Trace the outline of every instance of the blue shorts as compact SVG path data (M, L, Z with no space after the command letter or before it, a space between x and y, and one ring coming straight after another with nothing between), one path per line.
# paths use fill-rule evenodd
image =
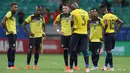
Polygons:
M35 48L37 51L40 50L40 45L42 41L42 37L37 37L39 38L29 38L29 50L33 50Z
M93 53L99 53L101 48L102 44L101 42L89 42L89 50Z
M87 49L88 41L88 35L86 34L79 34L73 33L71 37L70 46L70 51L77 51L79 48L79 51L83 51Z
M16 48L16 41L17 37L16 34L11 34L7 35L8 38L9 48Z
M108 33L104 35L104 41L105 49L106 51L114 49L115 45L115 33Z
M61 40L62 48L70 48L70 40L71 36L65 36L61 35Z

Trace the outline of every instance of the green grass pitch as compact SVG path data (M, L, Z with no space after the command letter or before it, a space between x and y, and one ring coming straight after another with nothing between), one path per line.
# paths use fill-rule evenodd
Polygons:
M65 73L64 71L64 67L63 56L61 55L52 55L54 54L49 55L45 54L47 55L42 54L44 55L40 55L40 57L38 65L40 69L41 70L34 70L32 69L34 60L34 58L32 55L31 66L30 64L31 68L30 70L25 70L26 62L26 55L20 54L16 54L16 59L15 63L18 68L19 66L19 70L8 70L7 67L7 58L6 54L0 54L0 73ZM114 56L114 66L115 70L114 72L106 71L99 71L101 70L94 71L90 71L90 73L130 73L130 57L122 57ZM75 71L72 73L84 73L84 66L85 68L84 60L82 55L79 55L78 58L78 64L81 69L80 71ZM102 67L104 63L105 56L101 56L99 62L99 67ZM89 61L90 65L90 69L92 66L91 60L89 60ZM91 59L90 56L89 59Z

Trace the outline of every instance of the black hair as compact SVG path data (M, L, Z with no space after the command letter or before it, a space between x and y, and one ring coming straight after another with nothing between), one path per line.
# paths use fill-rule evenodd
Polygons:
M70 4L64 3L66 4L61 5L63 6L67 6L70 7Z
M107 8L106 5L101 5L99 8L101 9L102 8Z
M96 8L91 8L89 11L93 10L98 11L98 9Z
M11 8L13 5L17 5L17 3L16 2L12 2L10 5Z

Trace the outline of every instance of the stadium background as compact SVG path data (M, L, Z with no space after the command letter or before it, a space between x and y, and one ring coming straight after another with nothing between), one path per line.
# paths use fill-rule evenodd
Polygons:
M60 45L60 37L56 32L52 25L53 21L57 15L58 14L61 12L61 7L63 3L68 3L77 2L81 8L85 9L87 11L91 8L96 7L94 8L98 8L100 5L105 4L108 6L109 11L110 11L115 14L124 21L124 23L123 27L116 35L116 40L117 40L115 49L113 51L113 55L124 56L130 56L130 52L129 54L130 48L129 44L130 44L129 40L130 42L130 0L1 0L0 3L0 20L1 20L9 9L9 4L12 2L17 2L18 4L19 10L20 12L21 8L25 16L24 15L24 19L29 15L35 12L35 6L38 5L42 5L44 9L44 11L43 13L45 17L46 21L46 38L44 44L44 53L51 54L55 53L56 54L62 54L63 52ZM28 48L28 38L27 34L24 30L22 25L18 23L20 22L18 20L19 18L17 14L16 13L17 21L17 38L18 36L17 45L17 52L20 53L26 53ZM0 54L7 51L8 47L8 43L6 38L5 31L1 25L0 27Z

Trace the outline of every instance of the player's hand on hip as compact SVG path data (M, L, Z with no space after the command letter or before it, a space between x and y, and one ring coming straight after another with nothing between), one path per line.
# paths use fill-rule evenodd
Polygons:
M28 35L33 37L35 35L33 33L29 32Z
M88 36L88 41L91 41L90 36Z
M63 35L63 32L59 31L57 33L61 35Z
M100 37L100 41L103 41L105 39L101 38Z

